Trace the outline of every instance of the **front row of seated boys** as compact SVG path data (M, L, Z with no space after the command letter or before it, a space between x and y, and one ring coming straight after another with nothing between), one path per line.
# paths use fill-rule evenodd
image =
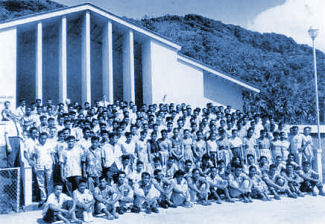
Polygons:
M247 203L252 202L252 198L267 201L271 200L270 194L277 200L284 194L292 198L303 197L305 192L317 196L317 192L324 197L323 186L316 172L312 170L309 162L304 162L301 168L297 168L295 163L290 161L285 164L279 163L271 164L268 169L262 169L260 165L241 165L240 160L234 158L230 167L226 167L222 160L218 162L217 166L211 166L207 172L197 168L192 168L192 161L186 161L184 169L175 170L173 177L166 177L162 169L155 169L152 176L147 172L141 172L144 163L138 161L136 165L137 177L130 178L122 171L112 174L108 174L99 178L98 186L94 188L93 192L87 189L87 182L84 178L79 180L78 188L74 190L71 197L63 193L63 184L59 183L54 186L54 192L49 195L43 211L43 220L50 223L58 221L79 223L93 220L93 214L105 214L106 218L110 220L119 218L118 216L130 211L135 213L144 212L148 214L159 212L158 207L164 208L181 206L186 207L192 207L194 203L209 205L213 202L220 204L223 200L233 203L235 198Z

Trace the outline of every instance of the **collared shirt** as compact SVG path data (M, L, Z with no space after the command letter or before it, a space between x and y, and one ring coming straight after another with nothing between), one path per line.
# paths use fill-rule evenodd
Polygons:
M60 161L63 165L64 167L64 171L63 175L66 177L77 176L81 176L82 174L82 158L84 154L84 152L82 148L80 146L76 145L75 145L73 149L69 149L65 148L66 149L62 150Z
M42 213L44 217L49 207L49 205L53 205L57 207L62 208L62 206L64 202L72 200L72 198L63 193L61 193L58 199L54 193L51 193L48 198L46 202L45 206Z
M118 169L121 169L122 165L121 162L121 158L119 158L123 155L121 149L121 148L119 144L111 145L113 144L105 144L102 149L102 155L104 167L108 168L109 167L115 162L116 165Z
M102 170L102 149L100 148L98 148L94 150L90 147L85 153L86 159L86 171L89 176L93 177L97 177L101 176Z
M23 148L23 152L26 152L28 158L26 159L31 159L32 153L33 155L34 148L36 145L37 143L38 145L38 141L36 138L35 140L31 138L28 138L24 143Z
M39 143L34 146L34 149L33 154L35 158L35 169L41 169L39 170L46 169L51 169L53 164L52 154L53 152L53 147L50 143L46 142L43 146Z

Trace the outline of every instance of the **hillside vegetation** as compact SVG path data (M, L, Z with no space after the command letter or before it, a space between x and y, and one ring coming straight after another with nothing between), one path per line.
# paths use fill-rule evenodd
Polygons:
M277 119L281 119L291 123L314 123L316 119L315 112L315 95L312 48L306 45L297 44L294 40L283 35L271 33L262 34L257 32L253 32L237 26L227 24L197 15L175 16L168 15L163 17L153 18L145 18L139 21L135 20L131 21L167 37L179 43L182 47L181 53L201 61L223 72L250 83L261 89L261 93L257 94L245 93L243 97L245 101L245 112L257 111L265 115L270 115ZM317 51L318 67L318 81L320 94L321 116L324 112L325 88L325 55L322 51Z
M27 15L44 11L47 11L55 9L64 7L64 5L48 0L0 0L0 21L5 20L12 19L18 17Z

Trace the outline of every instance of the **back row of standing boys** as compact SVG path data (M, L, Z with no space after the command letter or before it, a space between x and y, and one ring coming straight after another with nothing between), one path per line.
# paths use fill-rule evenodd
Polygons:
M303 196L302 192L309 192L315 195L317 187L319 194L323 195L322 184L317 173L311 169L313 159L313 145L309 127L304 128L303 133L299 133L298 127L294 126L289 129L282 123L277 124L273 119L255 114L245 114L238 110L234 111L231 107L215 106L208 104L206 108L196 108L192 110L191 106L184 104L176 105L172 104L144 105L139 109L132 103L116 101L113 105L98 101L92 108L87 102L83 107L77 103L53 105L50 99L44 106L39 99L29 107L23 99L15 112L10 111L8 101L2 113L3 120L11 121L20 132L23 140L23 146L21 152L24 163L33 167L41 197L41 205L45 203L44 219L48 221L63 220L69 224L68 218L89 220L93 212L106 214L108 219L116 218L129 210L133 212L158 212L158 205L164 208L180 206L191 207L193 202L208 205L213 201L220 204L223 198L229 202L234 202L233 198L239 198L245 202L251 202L252 197L270 201L269 194L273 194L275 199L280 199L279 193L284 193L291 197Z

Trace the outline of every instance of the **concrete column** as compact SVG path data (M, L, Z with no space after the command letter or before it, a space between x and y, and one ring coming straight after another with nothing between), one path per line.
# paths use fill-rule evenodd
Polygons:
M143 96L143 103L148 104L146 105L152 104L152 73L151 54L151 40L147 40L142 46L142 76Z
M125 35L123 42L123 99L126 101L131 101L135 102L135 92L134 71L134 35L132 30L129 30Z
M113 103L114 98L113 97L113 45L112 26L112 22L108 20L105 25L104 27L103 34L103 41L102 56L103 64L102 62L103 68L103 96L106 96L109 102L109 103Z
M90 53L91 48L90 29L91 29L90 24L90 12L86 11L83 17L82 32L81 44L82 44L81 50L82 52L81 57L82 57L81 61L82 67L81 71L82 75L82 101L83 103L87 102L91 103L91 59L90 61L91 51Z
M67 20L65 16L64 15L61 19L60 29L59 38L59 98L60 102L66 103L65 102L67 98Z
M36 84L36 88L35 97L42 100L42 71L43 67L42 52L42 37L43 39L42 30L42 22L38 22L36 32L36 76L35 74L36 81L35 79Z

